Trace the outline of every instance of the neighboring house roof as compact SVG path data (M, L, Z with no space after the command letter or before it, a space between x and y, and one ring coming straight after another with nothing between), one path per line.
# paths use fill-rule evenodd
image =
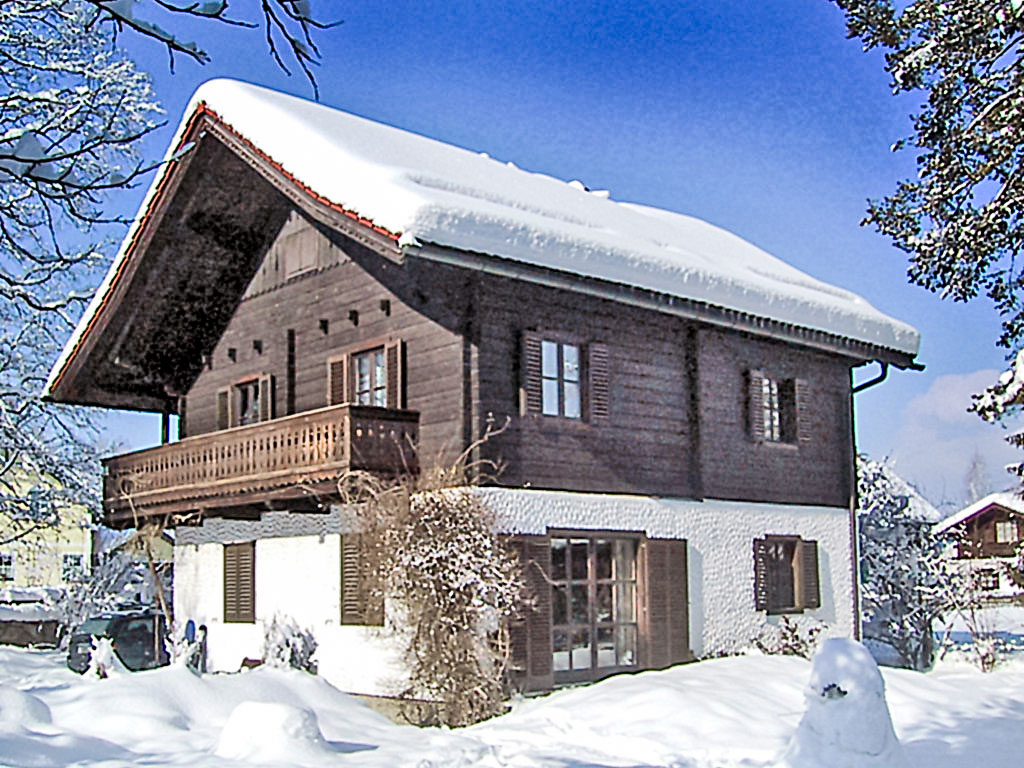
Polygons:
M995 506L999 506L1017 514L1024 515L1024 501L1018 491L1004 491L991 494L952 514L937 524L934 529L936 533L942 533Z
M588 192L580 182L566 182L476 153L289 95L237 81L214 80L202 85L192 98L166 158L182 157L197 116L212 116L311 197L391 240L404 256L431 258L432 248L482 255L510 263L655 293L839 337L891 352L906 366L918 352L919 334L915 329L876 310L861 297L811 277L731 233L693 217L636 204L612 201L606 192ZM124 268L150 209L176 165L169 161L155 179L115 262L50 375L46 392L51 395L70 359L124 271L130 281L132 270Z

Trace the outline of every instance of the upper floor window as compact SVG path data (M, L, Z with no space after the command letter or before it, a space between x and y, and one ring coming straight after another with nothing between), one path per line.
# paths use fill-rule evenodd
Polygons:
M260 394L258 381L251 381L236 385L235 394L238 400L238 425L245 425L258 422L260 414Z
M351 360L353 369L354 385L353 401L358 404L386 407L387 403L387 382L384 346L352 355Z
M546 415L563 416L567 418L577 419L581 418L580 360L580 346L573 344L544 340L541 342L542 360L541 370L542 382L542 413Z
M0 553L0 581L10 581L14 580L14 555L10 553Z
M400 340L393 340L327 359L327 404L332 405L347 403L399 409L404 407L404 343Z
M749 424L751 437L759 442L796 444L810 440L808 414L808 386L806 380L790 378L785 379L768 376L763 371L751 370L748 375Z
M1016 543L1019 539L1018 529L1016 520L997 521L995 524L995 541L998 543Z
M274 417L274 377L268 374L264 374L252 379L243 381L217 391L217 417L218 429L242 426L270 420Z
M533 332L523 332L521 374L522 372L521 405L523 413L599 422L609 417L609 356L607 346L597 343L583 345L575 341L558 338L557 334L550 335Z

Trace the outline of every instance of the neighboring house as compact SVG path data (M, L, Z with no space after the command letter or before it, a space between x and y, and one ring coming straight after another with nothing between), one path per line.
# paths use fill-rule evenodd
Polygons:
M825 621L831 634L856 635L852 370L868 362L914 368L919 335L852 294L815 280L721 229L679 214L609 200L606 195L303 100L242 83L213 80L195 94L162 168L111 271L51 374L47 396L56 401L177 414L179 441L106 460L105 507L108 525L124 526L153 515L175 527L175 615L207 625L211 669L233 669L261 652L264 622L281 612L315 631L320 673L345 690L386 694L401 688L391 626L372 627L352 590L359 568L350 523L338 503L335 479L349 467L393 474L453 458L476 441L492 420L509 428L476 448L472 457L500 461L504 471L481 492L520 552L535 599L513 631L513 662L527 690L670 664L742 648L784 613Z
M945 533L955 537L957 559L973 572L983 599L995 603L1013 603L1024 602L1024 586L1013 581L1009 575L1008 566L1015 562L1017 549L1024 540L1024 501L1017 491L1006 491L991 494L969 505L938 523L934 530L938 533Z
M79 506L72 506L61 512L59 525L30 529L23 535L19 535L24 529L0 524L0 587L61 587L79 581L89 573L92 549L89 511Z

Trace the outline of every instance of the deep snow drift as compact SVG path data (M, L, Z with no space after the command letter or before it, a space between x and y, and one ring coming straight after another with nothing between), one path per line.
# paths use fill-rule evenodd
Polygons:
M0 647L0 764L7 766L232 766L261 764L279 766L486 766L582 768L589 766L673 766L677 768L755 768L776 765L805 714L805 690L813 683L811 663L792 657L740 656L707 661L663 671L620 676L600 683L517 703L510 714L459 732L397 726L308 673L259 669L239 674L196 676L181 667L115 675L105 680L83 678L63 668L60 654ZM881 672L894 725L908 765L923 768L984 765L988 768L1018 768L1024 747L1024 661L1014 661L985 676L965 664L945 664L928 675L892 669ZM835 677L834 670L820 670L820 677Z

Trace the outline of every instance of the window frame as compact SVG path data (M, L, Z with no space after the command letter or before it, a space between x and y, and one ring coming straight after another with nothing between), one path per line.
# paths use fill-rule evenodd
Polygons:
M379 345L349 354L349 363L350 371L347 372L352 381L351 402L356 405L368 405L376 407L387 407L388 392L387 354L385 345ZM360 374L359 365L362 360L368 361L367 388L363 390L360 386ZM364 392L367 396L367 402L362 402L359 398ZM378 392L380 396L378 403Z
M216 390L216 414L218 431L257 424L272 420L276 417L276 402L275 377L268 373L258 373L241 378L233 382L229 386ZM256 418L243 420L243 414L252 411ZM250 408L244 410L242 406L251 400Z
M545 329L537 330L521 330L519 356L519 381L520 415L533 417L546 424L601 426L609 422L611 408L610 353L607 344L569 333ZM574 348L576 355L575 378L567 377L566 348ZM545 370L545 344L555 348L554 373ZM578 401L576 409L570 406L572 395L567 395L575 385ZM545 381L549 394L545 397ZM551 408L551 397L556 401Z
M770 615L797 614L821 608L821 593L820 558L817 541L804 539L798 535L786 534L768 534L754 540L754 585L755 609ZM772 558L768 548L793 547L787 564L783 564L780 558ZM788 581L788 589L782 594L778 593L777 585ZM808 573L808 561L813 557L814 574ZM788 594L792 594L791 600L784 600Z
M752 441L768 446L796 448L811 441L811 433L808 411L810 387L807 379L791 375L783 376L757 368L751 368L746 372L747 389L748 431Z
M15 565L15 553L11 552L0 552L0 582L14 581L16 576Z
M406 386L405 381L405 342L402 338L388 337L371 340L349 347L340 353L328 356L326 360L326 405L360 405L364 407L379 407L394 410L405 409ZM383 382L384 404L356 402L358 358L378 351L383 352ZM371 365L371 384L370 393L374 391L375 370Z
M583 346L579 342L547 337L541 334L541 367L540 371L541 391L541 415L575 421L583 421ZM570 379L566 352L567 348L575 351L575 379ZM546 363L547 359L546 350L554 346L554 375L548 373ZM575 385L575 412L570 413L568 393L571 385ZM554 412L549 409L549 391L548 383L554 384L553 402Z
M87 575L84 555L80 553L61 553L61 578L63 582L70 583L81 581L85 579ZM77 565L70 565L69 560L73 558L77 558Z
M998 544L1017 544L1020 540L1020 531L1016 520L1011 517L1005 520L998 520L994 522L994 541ZM1001 531L1005 531L1012 528L1012 538L1004 538L1005 534L1001 537Z

